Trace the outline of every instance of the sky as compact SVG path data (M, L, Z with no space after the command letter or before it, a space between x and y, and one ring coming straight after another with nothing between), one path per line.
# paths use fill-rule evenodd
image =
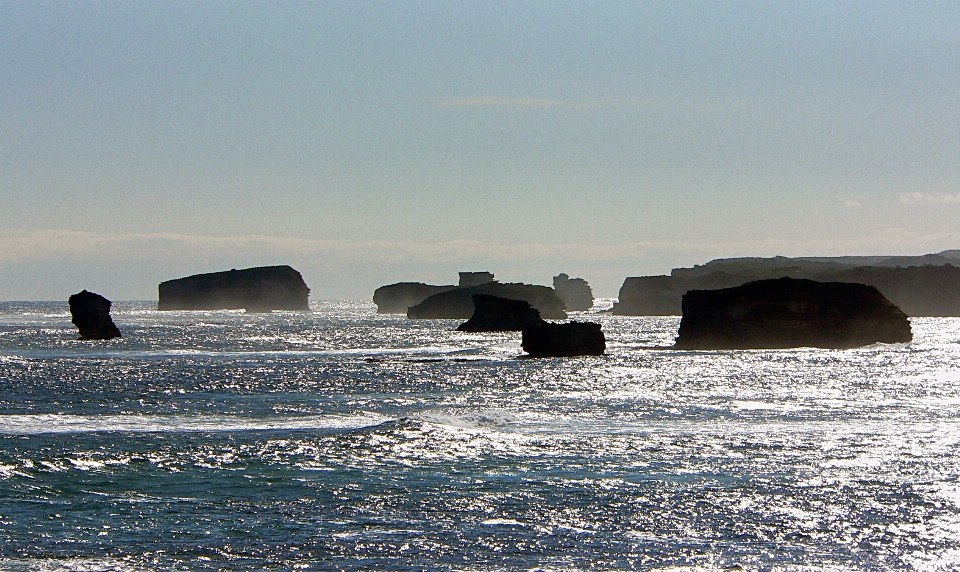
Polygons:
M400 281L454 284L458 270L490 270L500 279L548 285L559 271L589 280L597 296L615 296L626 276L659 274L719 257L917 254L960 248L960 2L648 2L564 1L470 2L124 2L0 2L0 300L61 300L85 287L113 299L156 299L158 282L196 273L271 264L290 264L302 272L314 299L369 299L377 286Z

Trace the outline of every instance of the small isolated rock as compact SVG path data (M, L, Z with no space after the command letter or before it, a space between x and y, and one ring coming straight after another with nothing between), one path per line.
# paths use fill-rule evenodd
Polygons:
M471 318L457 327L458 331L478 332L499 331L520 331L529 326L547 323L541 319L539 311L526 301L502 298L494 296L481 294L473 294L474 313Z
M79 293L70 296L68 301L72 317L72 323L78 327L81 340L106 340L120 337L121 333L110 316L111 301L98 294L84 290Z
M585 355L603 355L605 351L605 337L602 331L601 324L589 322L571 322L562 324L550 323L526 327L522 331L522 347L531 357L569 357Z

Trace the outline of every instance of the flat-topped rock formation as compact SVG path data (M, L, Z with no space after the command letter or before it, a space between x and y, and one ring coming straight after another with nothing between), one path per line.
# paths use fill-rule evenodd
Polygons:
M476 286L454 289L432 295L419 304L408 308L407 317L417 319L469 319L474 313L473 295L483 294L515 300L524 300L539 311L542 318L549 319L566 319L567 315L564 311L564 305L553 289L545 286L510 283L490 282Z
M457 330L471 332L512 331L520 331L527 327L546 323L540 316L539 312L527 301L502 298L483 294L472 295L474 310L473 314L469 320L459 325Z
M605 339L600 323L580 322L570 322L561 324L547 323L525 327L522 331L522 348L532 357L569 357L585 355L603 355L605 351Z
M454 289L455 285L442 285L438 286L415 282L402 282L377 288L374 293L373 300L377 305L377 313L382 314L406 314L409 308L418 304L433 294L444 292Z
M807 347L830 348L851 348L876 343L900 343L912 341L912 334L908 318L899 308L884 297L875 287L858 283L820 282L804 279L781 278L750 282L736 287L712 290L690 290L682 298L682 317L675 348L681 349L749 349Z
M619 315L680 315L681 299L688 290L728 288L757 280L785 277L823 281L861 283L875 286L884 296L910 316L960 316L960 259L953 250L936 254L912 257L839 257L719 259L700 266L674 269L669 276L628 277L624 282L612 312Z
M250 312L268 312L272 310L307 310L309 290L300 273L291 267L285 265L252 268L195 275L179 279L162 282L159 286L158 310L201 310L244 309Z
M494 274L487 271L481 271L477 272L459 272L459 287L469 287L476 286L494 281Z
M593 295L592 290L586 280L579 278L571 278L565 273L561 273L553 279L553 286L559 298L563 301L566 310L571 311L582 311L589 310L593 305Z
M110 316L111 301L98 294L84 290L79 293L70 296L68 300L72 318L72 322L79 330L81 340L106 340L121 337L121 333Z

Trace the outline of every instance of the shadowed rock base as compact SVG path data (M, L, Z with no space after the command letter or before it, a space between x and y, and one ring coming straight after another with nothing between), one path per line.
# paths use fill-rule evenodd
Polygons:
M737 287L714 290L691 290L684 295L682 301L683 314L675 347L679 349L769 349L799 347L850 348L876 343L900 343L912 341L912 334L908 318L900 309L885 298L875 287L857 283L819 282L803 279L781 278L755 281Z
M70 296L68 301L72 317L72 323L78 327L81 340L106 340L121 337L121 333L110 316L111 301L98 294L84 290L79 293Z
M458 326L457 331L479 332L500 331L520 331L527 327L546 323L540 316L539 312L526 301L501 298L495 296L480 294L474 294L473 298L474 312L472 317L466 322Z
M561 324L549 323L527 327L522 330L522 347L531 357L569 357L587 355L603 355L605 351L605 338L599 323L583 322L570 322Z

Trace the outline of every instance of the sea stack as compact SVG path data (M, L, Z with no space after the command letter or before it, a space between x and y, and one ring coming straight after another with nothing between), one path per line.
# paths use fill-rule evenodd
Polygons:
M201 310L244 309L250 312L268 312L272 310L307 310L309 290L300 273L291 267L285 265L253 268L195 275L179 279L162 282L159 286L158 310Z
M570 357L588 355L603 355L605 351L605 337L602 331L601 324L588 322L571 322L562 324L546 323L525 327L522 331L522 348L532 357Z
M565 273L561 273L553 279L553 287L564 304L569 311L582 311L589 310L593 305L593 295L592 290L586 280L579 278L571 278Z
M540 313L527 302L523 300L515 300L482 294L474 294L473 298L474 312L471 318L458 326L457 331L478 332L507 331L520 331L527 327L547 323L540 318Z
M84 290L79 293L70 296L68 301L72 317L72 322L79 330L81 340L106 340L121 337L121 333L110 316L111 301L98 294Z
M899 308L884 297L875 287L857 283L821 282L805 279L780 278L754 281L736 287L713 290L691 290L682 297L682 317L675 348L681 349L764 349L811 347L840 349L857 347L875 343L902 343L911 341L912 335L908 318Z

